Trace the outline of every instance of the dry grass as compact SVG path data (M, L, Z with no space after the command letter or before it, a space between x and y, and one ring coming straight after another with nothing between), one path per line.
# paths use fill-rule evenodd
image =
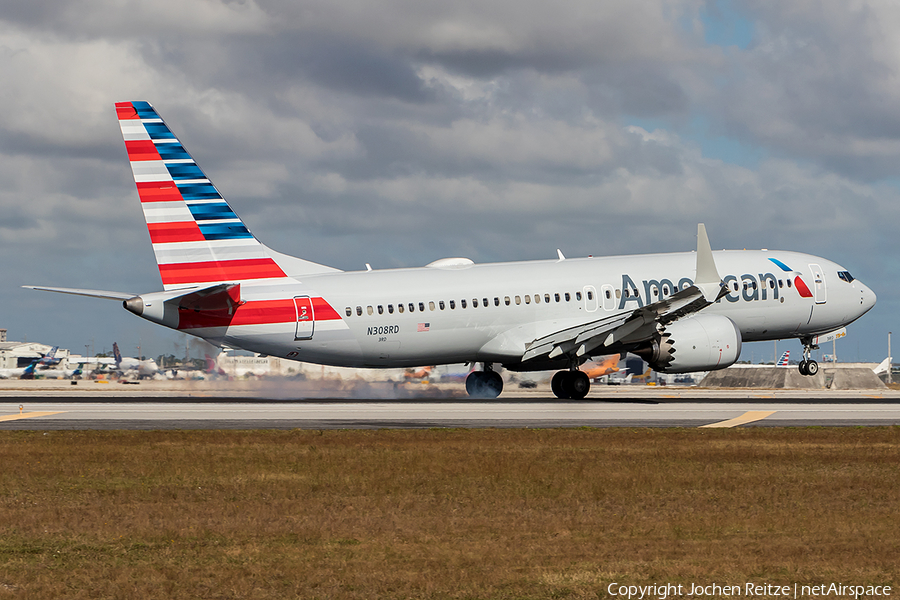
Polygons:
M734 430L522 430L163 432L0 432L0 598L605 598L608 583L817 583L898 584L900 436L899 428L833 429L748 429Z

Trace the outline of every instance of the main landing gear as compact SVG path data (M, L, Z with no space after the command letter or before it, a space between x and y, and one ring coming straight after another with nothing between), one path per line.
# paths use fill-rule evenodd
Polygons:
M503 381L500 375L493 371L491 363L484 363L484 371L472 371L466 379L466 390L470 397L491 399L499 396L503 388Z
M579 370L558 371L551 380L551 388L555 396L560 399L582 399L586 396L590 389L590 381L587 374Z
M814 360L810 359L811 350L817 348L817 346L813 346L810 339L802 339L801 341L804 345L803 358L800 362L798 368L800 373L805 376L814 376L818 373L819 369L818 363Z

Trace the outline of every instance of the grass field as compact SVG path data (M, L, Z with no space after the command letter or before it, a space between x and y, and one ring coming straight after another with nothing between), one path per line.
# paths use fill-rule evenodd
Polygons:
M829 583L891 585L900 594L900 428L788 429L750 428L727 430L472 430L105 432L0 432L0 598L608 598L608 584Z

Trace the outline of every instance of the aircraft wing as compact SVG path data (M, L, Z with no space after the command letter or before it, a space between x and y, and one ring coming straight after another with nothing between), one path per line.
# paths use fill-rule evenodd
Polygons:
M119 292L83 289L63 288L39 286L29 286L27 285L22 288L47 291L99 298L105 299L122 300L127 300L137 295L133 294Z
M535 340L527 345L522 362L542 357L553 359L565 354L581 357L601 346L609 347L620 341L639 341L647 338L657 331L659 325L663 326L683 317L697 312L719 299L727 293L715 266L704 224L698 224L697 281L690 287L683 289L668 297L634 310L621 312L593 321L558 331Z

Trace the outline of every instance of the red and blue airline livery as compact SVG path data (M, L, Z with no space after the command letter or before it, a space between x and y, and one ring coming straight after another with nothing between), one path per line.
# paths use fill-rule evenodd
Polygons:
M711 251L705 227L699 224L696 252L566 259L560 250L553 260L476 264L465 258L445 258L417 268L347 272L277 252L262 244L250 231L149 102L117 102L116 110L164 290L140 294L40 286L25 287L122 301L127 310L150 321L206 339L212 343L312 363L352 367L413 367L464 362L482 364L467 377L466 388L474 396L497 397L504 384L494 365L519 371L559 369L551 381L554 394L561 398L584 398L591 382L578 366L599 357L630 352L640 355L656 370L677 373L725 368L739 359L742 341L799 338L805 347L800 372L815 375L819 366L808 357L818 340L856 320L875 305L875 294L839 264L804 253L781 251Z

